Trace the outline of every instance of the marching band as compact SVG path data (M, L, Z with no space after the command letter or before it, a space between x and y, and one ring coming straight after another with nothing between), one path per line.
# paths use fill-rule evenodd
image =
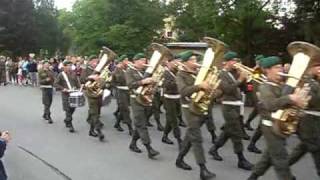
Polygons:
M63 110L65 114L64 123L71 133L75 131L72 116L76 108L85 106L85 98L88 105L89 136L96 137L102 142L105 138L102 130L103 124L100 120L100 112L106 96L110 96L110 92L116 98L118 109L114 127L119 131L124 131L120 124L125 124L131 137L129 149L136 153L143 153L136 142L140 139L145 147L149 158L153 159L161 153L152 147L152 141L148 131L149 117L154 114L159 130L163 130L162 142L169 145L176 144L167 136L172 132L179 148L179 152L175 162L177 167L187 171L193 168L185 162L184 158L191 148L200 170L200 180L206 180L214 178L216 174L207 169L201 129L202 125L206 124L211 135L213 145L208 152L217 161L223 160L218 151L230 139L233 145L233 149L238 158L238 167L252 172L248 180L256 180L263 175L273 165L278 180L294 180L295 178L290 169L290 165L294 164L304 155L310 151L320 178L320 49L312 44L301 42L294 42L287 47L294 60L285 73L280 57L274 56L256 56L257 66L253 69L241 64L238 54L227 49L225 44L212 38L204 38L208 45L204 56L193 50L187 50L175 53L163 45L152 44L153 53L150 59L143 53L137 53L132 59L126 55L118 56L109 49L104 49L99 58L93 57L83 70L78 75L72 69L72 63L69 59L63 62L63 70L57 77L51 70L49 61L44 61L39 75L39 80L44 108L43 118L49 123L53 123L50 110L54 88L61 92ZM248 138L245 129L253 130L250 124L256 115L260 115L260 123L253 136L247 149L251 152L262 154L260 161L253 165L245 157L242 140ZM250 81L253 83L254 101L254 110L245 124L243 121L244 97L240 89ZM224 122L221 133L216 137L212 111L213 106L220 102ZM286 139L292 134L298 134L300 142L290 155L286 149ZM165 128L160 124L160 100L165 110ZM263 151L256 147L256 143L263 135L267 146ZM188 126L183 136L179 125L182 116ZM116 63L115 70L111 72L109 67L112 61Z

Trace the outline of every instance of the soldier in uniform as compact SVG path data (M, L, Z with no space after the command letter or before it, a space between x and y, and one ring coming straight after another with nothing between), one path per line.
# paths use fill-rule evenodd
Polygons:
M53 123L51 116L50 108L52 103L53 87L54 82L55 78L54 72L50 70L50 66L49 61L45 60L43 63L42 69L39 72L39 79L40 87L42 91L42 102L44 106L44 111L43 118L48 121L49 124Z
M254 81L253 82L253 98L254 108L252 112L251 112L245 125L246 129L250 130L254 130L253 129L250 124L252 121L258 114L259 107L260 103L258 96L258 89L260 84ZM257 154L261 154L262 152L261 150L256 147L256 142L262 137L262 133L260 125L260 121L258 127L255 131L253 135L247 148L249 152L252 152ZM259 63L259 61L265 56L261 55L259 55L255 58L256 62L256 66L255 69L260 68Z
M319 82L320 78L320 63L316 63L310 68L309 73L307 78L306 76L305 82L308 83L311 89L310 91L311 99L308 104L308 106L305 111L305 115L300 121L298 128L298 135L301 141L293 150L289 157L289 163L290 165L294 164L307 153L311 153L312 157L313 158L318 175L320 178L320 102L320 86Z
M166 122L162 139L162 142L168 144L175 144L168 138L168 134L173 130L174 137L176 138L179 146L180 147L182 141L181 138L181 134L179 126L178 111L180 108L180 96L175 78L178 70L178 64L177 59L173 59L168 61L165 69L163 80L164 105L166 118Z
M245 124L245 128L251 131L254 129L251 126L251 122L255 119L258 114L258 98L256 92L257 94L259 84L257 82L253 81L253 91L252 96L254 107L252 111L249 115L247 120ZM256 67L255 65L254 69L258 69L259 67L259 60L265 57L262 55L258 55L255 57Z
M114 127L119 131L123 131L123 130L120 125L121 121L128 126L129 134L132 135L132 130L133 132L132 125L132 121L130 117L129 100L129 89L127 85L126 80L125 74L127 70L129 61L127 56L125 55L121 55L117 60L118 63L116 68L113 74L112 82L115 87L117 91L117 96L116 96L119 109L119 114L117 117L116 115L117 119L115 126Z
M97 94L91 91L90 88L86 87L85 92L86 96L87 96L89 108L88 112L88 116L87 120L90 125L89 136L98 137L99 137L100 142L104 140L104 135L101 130L102 128L100 120L100 111L102 104L102 94ZM88 76L87 81L92 82L96 82L99 86L99 88L103 89L106 83L105 83L104 79L100 79L100 73L95 71L92 75Z
M184 157L189 151L192 146L193 148L194 155L197 163L200 167L200 176L201 180L206 180L214 178L216 175L208 170L205 164L206 162L204 151L202 143L203 139L202 138L201 127L204 122L205 116L194 113L189 107L190 102L190 98L192 94L201 90L208 91L210 88L207 82L204 82L199 85L194 85L195 80L197 71L200 66L197 63L197 58L192 51L185 51L179 55L183 65L182 69L178 71L176 79L178 90L181 96L182 112L184 116L187 121L187 128L185 136L182 142L181 148L176 161L176 167L186 170L192 170L191 166L184 162Z
M153 149L151 145L151 141L148 130L147 125L147 119L148 111L150 107L140 104L136 99L136 95L135 93L137 88L141 86L150 84L154 83L153 79L149 77L150 78L145 78L143 72L146 66L147 61L146 57L143 53L139 53L134 56L133 61L133 66L128 68L126 75L126 83L129 88L131 93L130 98L130 102L133 113L133 117L135 129L134 129L131 142L129 147L131 151L138 153L142 152L137 145L137 140L141 138L142 142L145 146L148 152L148 158L152 158L160 154L159 152Z
M236 79L236 70L233 65L234 63L238 62L237 53L230 51L224 55L225 62L223 69L220 74L221 83L219 88L223 92L222 101L222 111L225 122L223 130L216 142L211 148L209 152L213 157L216 161L223 161L222 157L218 153L218 149L226 143L228 139L231 139L234 149L234 153L237 154L238 160L238 167L247 170L251 170L253 165L244 157L242 139L244 135L243 130L241 124L242 118L240 114L240 109L243 104L239 86L240 87L245 81L247 76L247 74L240 72L238 79Z
M63 63L63 70L58 76L54 84L57 90L61 90L62 101L63 109L65 112L65 117L64 121L66 126L69 130L71 133L75 132L72 122L72 116L75 111L75 108L71 107L70 108L69 100L68 102L70 90L78 89L80 88L80 84L75 74L71 69L72 62L67 60L66 59Z
M268 170L271 165L274 166L278 180L293 180L295 179L290 170L289 166L289 162L288 153L285 146L286 142L286 138L278 135L274 132L273 125L273 121L271 115L272 112L275 112L280 109L285 108L291 105L295 105L300 106L306 103L304 99L299 95L300 91L295 91L295 93L288 95L282 95L283 83L283 78L278 74L283 71L280 58L275 56L271 56L260 60L260 65L265 73L268 81L263 84L259 86L259 90L261 103L260 113L261 117L261 127L266 143L266 147L260 160L255 166L253 171L248 180L257 180L261 176Z

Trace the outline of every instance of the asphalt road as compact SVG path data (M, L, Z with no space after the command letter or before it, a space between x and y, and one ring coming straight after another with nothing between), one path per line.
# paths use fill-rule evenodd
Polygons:
M3 160L5 164L10 180L115 180L198 180L199 169L194 160L193 154L189 153L185 160L193 167L193 171L185 171L176 168L174 163L178 152L178 145L172 146L161 143L161 139L162 133L158 131L154 127L149 129L152 139L154 148L160 151L160 156L155 160L148 159L146 151L140 142L139 147L145 152L139 155L129 151L128 146L130 138L127 132L119 132L114 129L113 126L115 120L112 113L115 109L115 105L114 100L109 106L103 107L101 120L105 123L104 132L106 136L106 142L102 143L96 139L88 136L88 124L86 123L87 107L77 109L74 115L74 125L77 133L70 134L64 126L63 120L64 116L61 105L61 98L59 93L55 93L52 109L52 116L55 123L51 125L47 124L42 118L41 91L37 88L9 86L4 87L0 86L0 130L9 130L13 136L13 140L8 146L5 156ZM250 172L238 169L236 165L237 159L233 152L231 143L229 142L219 151L225 160L222 162L215 161L207 154L208 168L217 174L217 180L244 180L249 176ZM307 180L318 180L312 160L308 154L302 160L292 167L293 173L297 176L298 180L302 179ZM221 126L223 122L219 106L214 107L214 116L217 127ZM211 144L209 135L205 127L203 128L204 146L207 151ZM255 163L259 160L259 156L246 151L245 154L251 162ZM268 172L261 180L276 180L274 172L272 168ZM288 140L289 149L293 147L298 141L296 137L293 137ZM264 148L264 143L262 139L258 144L259 148ZM246 115L252 109L246 108ZM164 125L164 113L161 117ZM249 141L244 141L245 147Z

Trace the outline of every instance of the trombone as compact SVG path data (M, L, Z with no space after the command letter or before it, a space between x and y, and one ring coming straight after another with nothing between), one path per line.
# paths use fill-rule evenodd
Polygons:
M254 69L246 66L240 63L236 63L232 65L238 70L242 72L246 72L244 73L248 74L249 78L248 77L247 82L255 81L256 82L260 84L263 84L267 79L265 75L261 73L263 72L261 70L260 68Z

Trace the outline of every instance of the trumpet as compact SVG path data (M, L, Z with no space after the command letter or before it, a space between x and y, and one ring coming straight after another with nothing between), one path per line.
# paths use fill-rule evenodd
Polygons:
M234 66L234 67L241 72L246 72L244 73L248 74L249 78L248 77L247 82L255 81L256 82L260 84L263 84L267 79L266 77L262 72L260 68L254 69L246 66L240 63L236 63L232 65Z

